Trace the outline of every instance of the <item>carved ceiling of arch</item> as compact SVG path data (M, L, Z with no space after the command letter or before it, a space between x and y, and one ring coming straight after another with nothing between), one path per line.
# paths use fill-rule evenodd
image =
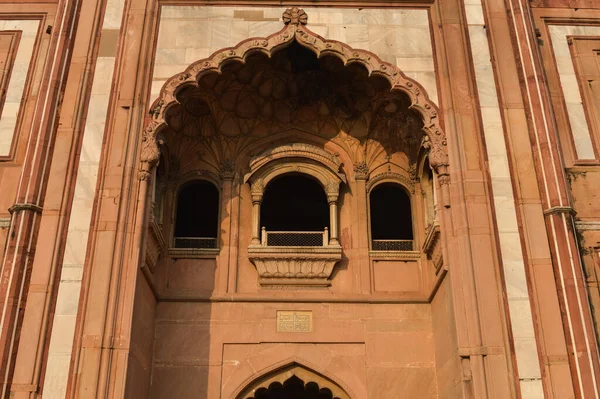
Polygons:
M335 142L347 151L355 162L367 162L383 151L388 155L401 152L413 163L423 142L431 148L432 164L447 166L445 135L439 127L437 110L418 83L407 78L395 67L382 61L366 51L353 50L342 43L324 40L304 27L305 19L289 18L289 15L301 15L301 10L291 9L283 19L289 24L281 31L265 39L250 39L231 49L221 50L208 59L194 63L184 72L167 81L152 112L152 119L146 131L142 161L151 165L156 157L156 137L159 131L172 155L179 156L185 162L201 159L214 166L234 160L256 141L284 135L292 129Z

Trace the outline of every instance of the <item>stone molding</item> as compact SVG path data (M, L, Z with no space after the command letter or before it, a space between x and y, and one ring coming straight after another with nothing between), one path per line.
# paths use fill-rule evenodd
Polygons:
M303 26L307 21L306 13L294 7L284 14L284 21L288 21L282 30L267 37L246 39L234 47L221 49L208 58L200 60L190 65L185 71L173 76L164 84L159 97L150 108L150 115L147 119L142 141L140 175L144 175L157 163L159 156L159 146L158 139L160 131L167 126L166 115L169 108L179 103L176 97L176 92L186 86L196 86L201 78L208 73L220 72L224 65L233 62L244 63L249 56L256 53L262 53L269 56L295 42L315 53L318 58L325 56L335 56L345 64L357 63L365 67L370 75L383 77L390 82L393 91L400 91L407 95L411 102L410 108L415 110L421 115L424 125L423 130L426 134L422 146L429 150L430 164L439 175L447 175L448 160L446 135L441 127L437 107L428 97L422 86L414 80L406 76L395 66L382 60L373 53L363 50L354 49L343 43L325 39Z
M379 251L369 250L369 257L372 259L415 259L413 260L421 259L422 255L420 251Z
M168 248L168 254L171 258L176 259L213 259L217 257L220 252L219 248L204 249L188 248Z
M11 206L8 210L10 214L14 214L23 210L32 211L35 213L41 213L43 209L43 208L37 205L30 203L16 203Z
M600 221L576 221L575 224L577 230L580 231L600 231ZM0 221L0 228L1 226L1 219Z
M0 218L0 228L8 228L10 225L11 218Z
M568 206L554 206L543 211L544 216L545 215L551 215L564 213L572 215L576 215L576 212L572 207Z

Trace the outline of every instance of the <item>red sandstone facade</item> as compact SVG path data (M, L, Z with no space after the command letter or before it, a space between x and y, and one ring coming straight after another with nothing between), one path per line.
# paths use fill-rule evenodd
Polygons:
M600 398L600 365L598 342L600 291L600 5L590 0L492 0L268 2L264 1L40 0L0 1L0 261L0 370L3 398L272 398L301 393L308 398Z

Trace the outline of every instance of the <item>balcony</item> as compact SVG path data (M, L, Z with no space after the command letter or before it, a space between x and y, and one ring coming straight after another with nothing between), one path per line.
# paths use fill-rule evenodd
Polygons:
M248 249L249 258L256 266L259 276L259 282L261 286L270 288L291 287L317 288L331 286L329 279L336 263L342 259L342 247L338 244L330 244L329 233L327 228L322 231L267 231L264 227L261 231L260 245L250 245Z

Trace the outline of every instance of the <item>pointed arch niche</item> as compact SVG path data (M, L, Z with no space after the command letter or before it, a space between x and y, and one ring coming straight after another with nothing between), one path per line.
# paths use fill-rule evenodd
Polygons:
M143 181L152 176L163 148L168 148L172 160L166 173L173 182L195 167L217 176L223 190L220 207L222 215L229 215L226 205L236 195L234 187L240 183L251 186L252 225L243 227L251 232L250 242L230 244L248 248L248 257L255 266L260 287L330 288L334 269L344 258L338 207L349 184L355 184L361 198L366 198L368 189L365 183L382 175L394 175L412 184L419 180L411 171L421 153L427 153L430 167L436 173L441 205L449 204L447 139L440 125L439 111L420 84L404 75L395 65L384 62L371 52L352 48L343 43L325 39L306 28L307 15L295 6L284 13L282 30L264 38L252 38L191 64L185 71L169 78L151 108L143 135L139 176ZM323 187L330 219L318 234L313 231L283 231L289 236L320 239L321 244L301 249L298 245L271 246L264 243L269 231L262 229L259 219L263 192L270 178L289 170L319 182ZM215 238L225 249L238 233L230 233L222 220L223 236ZM358 200L357 206L367 206L367 200ZM421 256L416 247L411 259ZM165 225L164 237L173 228ZM377 258L391 255L378 251ZM342 153L330 151L335 145ZM292 142L291 131L298 132ZM221 256L217 249L213 257ZM380 163L385 157L387 166Z
M292 364L267 374L258 378L247 386L234 399L265 399L285 397L298 397L320 399L351 399L344 389L337 384L326 377L309 369L297 363Z

